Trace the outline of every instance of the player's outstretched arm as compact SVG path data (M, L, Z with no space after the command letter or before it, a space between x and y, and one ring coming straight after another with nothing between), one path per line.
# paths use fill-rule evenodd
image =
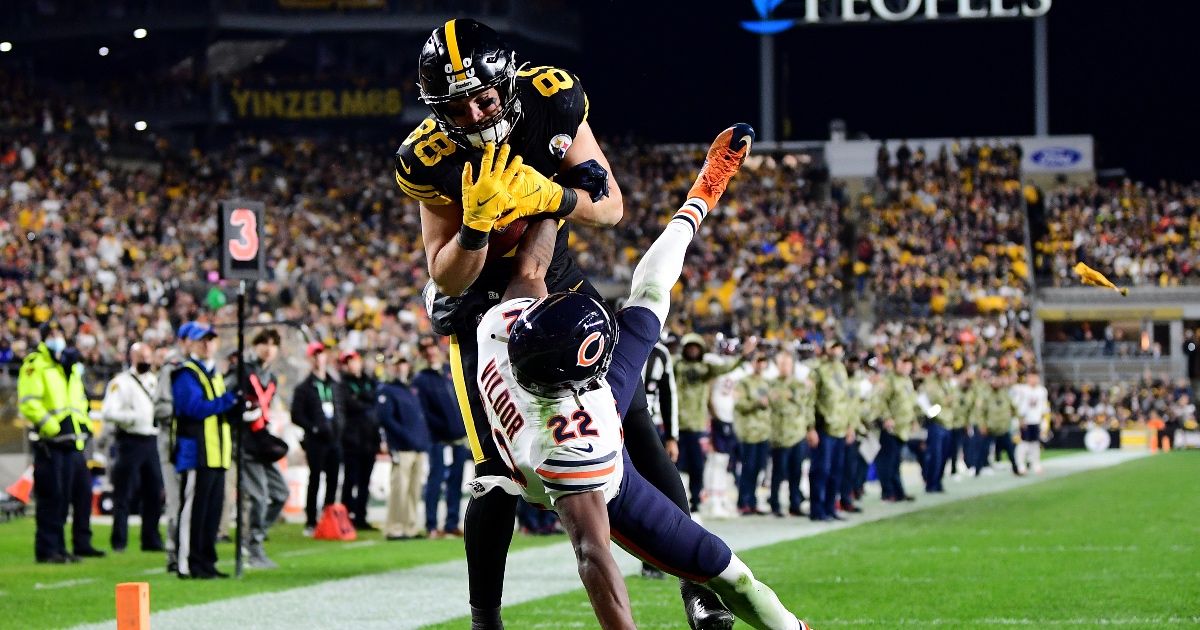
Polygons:
M650 309L658 317L660 324L664 324L670 307L670 291L680 276L687 248L709 210L714 207L731 179L749 152L754 136L753 128L743 123L738 123L720 134L711 146L697 179L688 194L688 198L645 254L634 272L628 306L640 306Z
M612 172L611 167L592 131L586 121L580 125L573 143L567 151L560 168L566 170L590 160L595 160L609 173L608 186L609 195L593 202L588 193L582 190L577 190L578 198L576 209L567 217L568 221L582 225L604 227L616 225L623 218L623 197L619 186Z
M570 538L576 554L579 573L601 626L604 630L617 630L634 629L628 594L623 577L609 549L610 531L607 509L603 492L591 491L582 493L566 495L557 500L555 507Z
M532 219L521 240L514 258L513 274L502 300L506 302L513 299L528 297L539 298L547 295L548 291L545 281L546 272L552 261L557 238L558 222L551 218L541 219Z

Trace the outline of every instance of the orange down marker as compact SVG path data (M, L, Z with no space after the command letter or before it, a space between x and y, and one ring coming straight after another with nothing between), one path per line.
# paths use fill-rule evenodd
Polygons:
M121 583L116 586L116 610L117 630L149 630L150 626L149 595L149 584L145 582L136 582L132 583Z

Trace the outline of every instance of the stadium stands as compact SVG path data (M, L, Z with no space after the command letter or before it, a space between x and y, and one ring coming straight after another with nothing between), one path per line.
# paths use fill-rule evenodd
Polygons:
M1060 188L1049 193L1046 199L1046 235L1036 243L1036 265L1039 281L1055 286L1068 286L1079 283L1071 271L1076 261L1082 261L1105 274L1119 286L1139 285L1166 286L1200 283L1200 183L1182 184L1161 182L1156 189L1125 180L1119 188L1084 187Z

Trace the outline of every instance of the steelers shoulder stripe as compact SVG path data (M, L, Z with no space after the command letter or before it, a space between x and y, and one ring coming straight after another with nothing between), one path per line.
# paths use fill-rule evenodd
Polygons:
M430 185L425 185L415 184L403 178L397 170L396 175L397 183L405 194L414 199L436 205L446 205L452 203L451 199L441 193L434 187Z

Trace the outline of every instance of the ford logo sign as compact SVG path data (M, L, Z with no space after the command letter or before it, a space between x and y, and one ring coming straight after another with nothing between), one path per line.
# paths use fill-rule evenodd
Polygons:
M1030 157L1033 164L1045 168L1063 168L1073 166L1079 163L1083 158L1083 154L1078 150L1068 147L1048 147L1034 152Z

